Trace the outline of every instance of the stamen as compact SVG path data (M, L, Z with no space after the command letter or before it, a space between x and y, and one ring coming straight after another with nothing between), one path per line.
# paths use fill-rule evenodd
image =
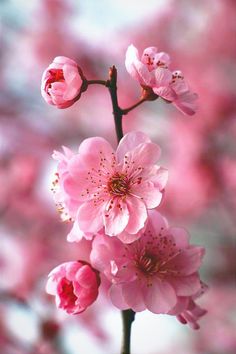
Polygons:
M108 192L113 196L126 196L128 193L129 195L130 185L130 181L125 174L122 174L116 173L111 177L109 178L107 186L108 188Z

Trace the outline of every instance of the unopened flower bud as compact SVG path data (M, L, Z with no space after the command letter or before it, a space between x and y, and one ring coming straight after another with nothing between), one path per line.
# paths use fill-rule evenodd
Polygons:
M91 265L82 261L70 261L62 264L53 269L49 275L49 278L46 287L47 294L48 293L55 296L56 303L57 307L62 309L71 314L77 314L84 311L97 299L98 293L98 288L100 284L100 279L97 271L91 267Z
M57 56L44 72L43 74L41 86L41 92L43 97L46 101L48 103L62 109L69 107L75 103L79 99L81 94L84 90L84 86L86 86L86 80L81 70L75 61L69 58L62 56Z

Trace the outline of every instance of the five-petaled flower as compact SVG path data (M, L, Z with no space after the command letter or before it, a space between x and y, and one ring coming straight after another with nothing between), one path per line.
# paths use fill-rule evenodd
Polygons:
M174 104L183 114L192 115L196 112L196 104L197 94L190 91L188 86L181 71L177 71L171 72L168 67L170 62L170 58L168 54L163 52L157 52L157 47L150 47L145 49L140 60L138 51L132 44L127 48L125 64L127 70L134 79L138 80L143 89L143 98L152 100L160 96L162 98L166 101Z
M41 93L46 102L52 105L54 105L61 109L69 107L74 104L74 102L78 100L82 92L83 83L85 79L81 70L75 61L69 58L62 56L57 56L44 72L43 74L41 86Z
M146 229L138 240L130 244L125 245L118 239L106 237L106 235L95 237L90 258L93 266L104 274L111 281L110 296L114 305L121 309L131 309L136 312L147 309L156 314L164 313L174 315L180 315L183 321L188 318L188 313L191 309L190 300L195 296L201 292L202 286L198 272L204 252L202 247L190 245L188 233L183 228L175 228L169 227L166 220L155 210L150 210L148 222Z
M82 142L76 155L67 150L67 156L56 152L54 156L59 160L56 198L59 204L66 208L67 213L75 222L73 231L77 230L78 234L82 231L85 235L98 232L105 228L105 233L110 236L118 236L124 243L129 243L141 236L141 231L145 226L148 217L147 210L155 208L160 204L164 188L167 181L167 170L155 164L160 156L160 148L149 139L143 132L130 132L120 141L116 153L105 139L97 137L87 139Z
M72 262L67 262L60 265L55 268L50 272L46 287L47 294L48 293L55 296L56 303L57 307L62 309L71 314L77 314L82 312L96 300L98 295L98 288L100 284L100 278L98 272L91 267L91 265L83 261L70 261Z

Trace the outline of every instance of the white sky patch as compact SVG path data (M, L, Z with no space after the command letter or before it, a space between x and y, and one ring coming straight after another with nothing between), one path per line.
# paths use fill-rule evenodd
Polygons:
M83 39L95 42L104 42L108 36L110 37L116 31L122 30L126 27L135 25L146 18L150 17L153 13L157 13L157 11L161 10L169 4L169 0L149 0L148 3L144 1L137 2L136 0L118 0L120 1L102 0L97 1L91 0L77 2L78 4L77 8L78 12L75 17L72 26L75 31L80 33Z
M31 344L35 343L38 339L39 333L39 324L37 316L33 312L23 306L17 305L7 305L7 311L5 319L6 321L6 325L8 328L9 332L13 334L17 339L27 344Z

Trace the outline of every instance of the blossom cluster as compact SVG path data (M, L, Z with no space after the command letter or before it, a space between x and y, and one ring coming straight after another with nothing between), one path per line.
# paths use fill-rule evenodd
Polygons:
M80 243L83 238L91 244L90 265L86 264L87 274L81 278L74 268L80 269L80 262L69 262L56 268L49 276L48 292L56 296L58 306L70 313L77 313L86 309L97 298L97 289L100 284L99 274L103 274L110 283L109 295L113 304L120 309L131 309L136 312L147 309L154 313L164 313L176 316L183 323L188 323L194 328L198 328L197 319L206 312L196 305L195 301L205 290L198 273L204 251L202 247L190 245L188 233L184 229L169 227L167 221L156 209L160 204L167 181L167 170L156 163L160 155L160 148L142 132L132 132L125 135L115 152L106 140L96 137L83 140L76 154L64 146L64 152L54 152L53 156L58 162L58 167L53 185L54 197L62 218L73 222L73 226L68 236L68 241ZM91 292L91 283L96 289Z
M164 52L158 52L156 47L149 47L144 50L140 60L138 50L132 45L130 45L126 53L126 59L125 64L127 70L134 79L138 80L143 89L143 97L151 100L159 96L166 101L173 104L175 106L183 113L187 115L193 115L196 111L196 104L197 94L190 91L183 74L180 70L170 71L169 66L170 62L170 58L168 54Z
M55 151L53 155L58 164L52 189L56 205L63 221L70 221L73 225L66 239L70 242L75 242L79 245L86 240L90 248L89 260L85 262L81 260L63 263L50 272L47 284L47 292L55 296L57 306L70 314L81 313L97 299L100 284L104 281L109 284L109 297L114 306L122 310L131 309L136 312L148 310L156 314L164 313L175 316L183 323L188 323L195 329L199 328L198 319L206 313L194 302L205 290L206 286L201 282L198 271L204 252L204 248L189 244L189 234L183 229L169 226L167 220L157 210L162 200L168 177L168 170L158 164L161 152L160 147L151 141L147 135L137 131L126 134L120 141L116 150L105 139L98 137L86 138L80 145L76 153L63 146L63 152ZM159 96L172 103L183 112L190 115L194 113L196 95L191 93L180 72L171 73L168 67L170 60L166 53L158 53L156 48L152 47L145 50L140 61L136 47L129 46L126 56L126 68L131 75L138 80L142 88L145 101ZM81 70L73 60L58 56L44 73L42 83L42 93L47 102L61 108L66 108L73 104L87 88L88 84Z

